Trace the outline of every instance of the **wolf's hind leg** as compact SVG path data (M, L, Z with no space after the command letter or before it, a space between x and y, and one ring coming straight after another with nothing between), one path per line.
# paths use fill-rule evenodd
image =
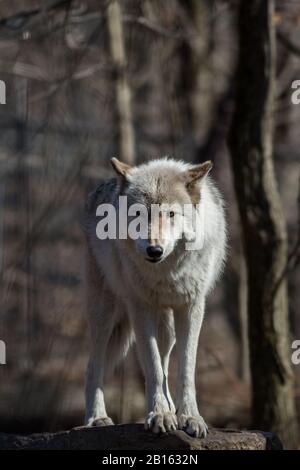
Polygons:
M107 323L102 319L101 323L97 329L94 340L92 340L91 352L86 377L86 388L85 392L86 398L86 411L85 424L88 426L100 426L113 424L111 419L107 415L104 398L103 385L108 342L112 331L113 325L112 321Z
M103 280L100 276L93 258L89 257L87 267L87 309L89 318L91 337L91 346L86 378L85 396L86 400L86 405L85 424L88 426L100 426L113 424L111 419L107 415L104 398L104 377L107 360L107 350L110 337L117 321L116 310L113 297Z
M85 421L88 426L100 426L113 424L112 420L107 416L104 399L103 386L104 379L111 375L118 364L126 355L133 340L133 333L128 318L124 312L120 309L110 312L107 316L103 311L101 317L101 323L92 326L96 329L93 335L95 339L93 343L92 350L87 372L86 393L86 419Z
M103 386L105 363L108 342L112 332L116 319L114 315L114 306L113 297L106 285L103 276L101 276L97 266L96 261L89 248L86 251L85 265L86 273L85 279L86 297L86 305L90 328L90 355L87 369L86 378L85 394L86 404L85 423L87 426L112 424L111 419L107 416L104 399Z

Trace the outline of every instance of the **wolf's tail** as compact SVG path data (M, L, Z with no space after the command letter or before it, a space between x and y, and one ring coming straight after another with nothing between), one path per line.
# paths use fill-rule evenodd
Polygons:
M127 317L125 314L115 326L108 342L107 349L105 369L105 376L110 377L118 366L126 356L131 346L134 341L134 334L131 326Z

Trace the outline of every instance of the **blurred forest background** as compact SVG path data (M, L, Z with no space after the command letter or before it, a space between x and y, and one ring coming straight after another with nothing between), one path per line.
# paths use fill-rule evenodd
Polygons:
M210 298L200 340L197 381L200 410L207 421L214 426L250 427L251 386L250 382L247 323L247 269L241 241L241 227L227 142L227 136L234 108L238 55L238 1L206 0L126 0L118 2L103 0L14 0L0 0L0 79L6 82L8 104L0 106L0 337L7 344L7 364L0 367L0 431L15 432L52 431L82 424L84 413L84 382L89 342L85 313L82 277L84 239L80 224L86 196L101 180L112 175L109 160L113 155L133 164L164 155L195 162L211 159L214 163L213 175L225 196L229 223L230 247L225 275ZM275 170L286 221L290 252L297 241L300 131L300 107L291 103L292 81L300 78L300 2L296 0L277 0L272 18L277 37L276 94L274 113L274 152ZM117 422L139 421L144 419L144 400L143 379L133 351L117 375L106 387L108 412ZM293 339L300 339L299 269L288 269L289 315ZM294 366L296 402L300 407L300 366ZM171 382L173 388L176 372L172 361Z

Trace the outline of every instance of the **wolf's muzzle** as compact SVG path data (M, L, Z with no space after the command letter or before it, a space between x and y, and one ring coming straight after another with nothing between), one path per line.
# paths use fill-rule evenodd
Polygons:
M158 262L161 258L163 254L163 249L161 246L157 245L149 245L146 250L149 257L149 258L146 259L151 262Z

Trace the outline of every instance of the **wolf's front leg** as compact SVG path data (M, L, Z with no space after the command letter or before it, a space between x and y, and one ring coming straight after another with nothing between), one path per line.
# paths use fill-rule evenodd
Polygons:
M145 378L147 406L147 414L145 422L146 429L150 429L155 433L165 432L177 429L177 419L175 413L171 409L167 397L165 396L163 388L164 384L164 374L158 344L158 323L155 314L147 310L142 306L138 307L135 305L130 307L130 314L135 334L138 354Z
M176 404L178 424L179 429L183 429L190 435L197 437L206 436L207 432L207 425L198 410L196 398L195 375L196 362L198 341L204 313L204 299L199 299L187 311L179 310L175 312L175 321L176 341L178 357L178 379Z

